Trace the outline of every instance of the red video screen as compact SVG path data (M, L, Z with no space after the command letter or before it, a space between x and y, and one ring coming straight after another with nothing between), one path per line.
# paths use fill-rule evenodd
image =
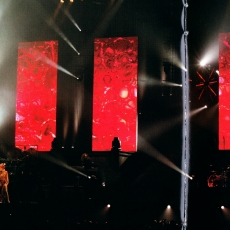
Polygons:
M23 150L26 150L30 148L34 148L39 151L49 151L51 148L51 143L56 134L56 113L57 91L57 72L58 50L58 41L40 41L38 42L29 42L19 43L18 48L17 78L16 107L15 142L15 146Z
M92 133L92 151L107 151L111 150L113 137L119 137L121 144L121 150L127 152L132 152L137 150L137 86L138 64L138 37L117 37L115 38L98 38L94 40L94 74L93 97L93 110Z
M230 108L230 33L223 33L219 34L219 150L230 150L230 112L229 114Z

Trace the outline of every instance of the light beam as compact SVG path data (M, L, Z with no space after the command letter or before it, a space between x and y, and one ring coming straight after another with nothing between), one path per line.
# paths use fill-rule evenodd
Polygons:
M178 172L190 179L192 180L192 177L187 174L187 173L183 171L167 158L158 151L148 142L141 136L139 134L138 138L139 142L139 149L144 152L150 156L155 158L156 159L160 162L164 164Z
M46 154L41 154L40 157L46 160L62 167L78 174L82 176L86 177L90 179L89 176L72 167L68 165L64 162L59 159L55 158L50 155Z
M53 30L67 43L79 56L80 54L80 53L74 46L66 36L59 28L54 22L52 18L51 20L50 20L47 22L50 27L54 29Z

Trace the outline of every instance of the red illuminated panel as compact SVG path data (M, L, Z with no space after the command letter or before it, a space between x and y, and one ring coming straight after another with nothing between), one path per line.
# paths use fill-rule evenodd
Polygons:
M229 150L230 148L230 112L229 114L230 108L230 102L229 104L230 98L230 33L221 33L219 36L219 150Z
M93 106L92 149L94 151L106 151L111 150L113 137L119 137L122 151L136 151L137 147L137 88L138 54L138 41L137 37L120 37L118 38L103 38L95 39L94 44L94 75L93 98Z
M51 148L51 143L56 134L56 117L57 71L58 47L58 41L43 41L41 42L33 42L19 43L18 50L17 82L16 111L15 143L15 146L22 149L27 149L31 147L35 148L39 151L49 151Z

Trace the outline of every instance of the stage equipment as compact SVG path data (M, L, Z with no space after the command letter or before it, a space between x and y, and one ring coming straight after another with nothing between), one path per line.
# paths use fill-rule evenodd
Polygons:
M220 187L224 188L226 187L230 187L230 166L228 166L225 168L223 167L222 169L217 171L218 170L213 169L210 171L210 175L208 177L207 183L208 187L212 188L216 187Z
M217 95L217 89L215 89L215 85L218 84L218 77L214 67L210 68L212 67L209 65L202 68L198 71L196 72L199 77L200 81L196 86L200 91L200 93L198 97L198 100L200 100L202 96L205 92L209 94L209 96L213 102L213 97L216 97Z

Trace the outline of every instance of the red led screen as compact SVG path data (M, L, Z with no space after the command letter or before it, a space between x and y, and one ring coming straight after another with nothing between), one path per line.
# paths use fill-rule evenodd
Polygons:
M230 112L229 114L230 108L230 102L229 104L230 98L230 33L221 33L219 36L219 150L229 150L230 148Z
M21 149L27 149L31 147L35 148L39 151L49 151L51 148L51 143L56 134L56 111L57 77L58 41L43 41L41 42L31 42L19 43L18 50L17 82L16 109L15 143L14 145Z
M106 151L111 150L113 137L118 137L121 142L121 150L127 152L136 151L137 147L137 82L138 60L138 41L137 37L120 37L116 38L99 38L94 40L94 75L93 98L93 115L92 138L92 151Z

